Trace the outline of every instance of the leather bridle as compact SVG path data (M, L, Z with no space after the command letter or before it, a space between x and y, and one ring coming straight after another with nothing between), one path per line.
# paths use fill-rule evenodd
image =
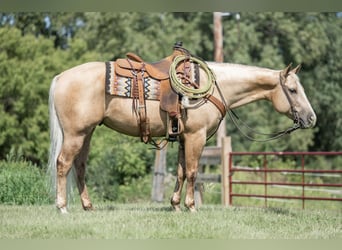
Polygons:
M279 81L285 95L290 105L290 107L293 117L294 124L298 124L300 127L300 119L297 110L296 111L295 106L287 90L286 89L285 83L286 81L286 76L284 81L282 76L280 72L279 78Z
M285 85L286 77L284 82L283 77L280 72L279 78L279 81L281 86L290 105L291 111L293 116L293 120L294 122L293 126L282 131L271 133L264 133L257 131L253 129L244 122L240 120L240 119L234 111L228 108L228 105L222 94L221 90L219 90L219 91L221 98L223 102L226 107L227 112L230 118L236 127L240 132L243 136L252 141L263 142L264 142L276 139L286 134L289 134L294 131L300 128L301 128L299 115L295 108L294 104L287 90ZM238 124L238 120L240 121L241 125L245 127L253 133L257 135L268 136L269 136L269 138L263 139L256 139L256 138L249 135L240 128L242 127ZM219 89L219 87L216 83L217 88Z

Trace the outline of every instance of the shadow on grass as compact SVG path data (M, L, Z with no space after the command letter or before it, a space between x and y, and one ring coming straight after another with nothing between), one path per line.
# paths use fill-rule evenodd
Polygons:
M152 204L105 204L101 206L94 208L98 211L135 211L154 212L174 212L173 208L171 206L163 205L155 203Z
M264 212L276 214L287 215L295 215L287 208L280 208L272 207L268 207L263 209L266 211Z

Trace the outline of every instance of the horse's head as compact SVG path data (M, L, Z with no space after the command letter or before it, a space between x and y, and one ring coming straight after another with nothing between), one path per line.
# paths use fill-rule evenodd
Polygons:
M276 87L272 100L274 106L277 111L281 113L285 114L293 120L297 124L302 128L310 128L314 127L317 118L315 113L311 106L311 105L306 96L304 89L300 83L299 79L297 74L300 68L300 65L293 69L291 69L291 64L280 72L279 79L279 86Z

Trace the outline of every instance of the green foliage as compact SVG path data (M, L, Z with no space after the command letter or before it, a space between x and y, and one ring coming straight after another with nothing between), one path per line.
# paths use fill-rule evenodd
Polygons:
M47 58L46 54L52 53L53 49L49 41L35 38L29 35L22 37L18 29L5 27L0 29L0 42L1 52L0 70L2 73L0 80L0 99L2 103L0 113L2 113L0 125L1 132L0 157L3 158L11 148L21 146L27 157L33 160L37 160L42 157L44 148L39 148L39 146L43 146L47 147L48 134L39 132L48 130L48 116L46 110L46 93L48 85L43 83L46 79L45 62Z
M118 189L118 193L117 198L114 200L119 203L141 203L150 201L151 193L152 174L148 174L138 178L132 179L132 181L131 182L123 185L120 185Z
M41 164L47 161L47 152L49 144L48 125L48 110L47 105L49 85L54 75L72 66L76 65L80 61L90 60L90 58L96 58L95 53L88 53L84 43L78 39L73 40L70 44L70 52L59 50L55 50L53 44L52 40L42 37L36 37L30 34L22 36L20 30L13 27L4 27L0 29L0 70L1 74L0 83L0 100L2 105L0 107L0 128L1 132L0 137L0 159L5 157L11 148L16 148L21 147L26 159Z
M185 22L186 16L181 16L175 17L173 13L85 13L85 20L86 24L84 30L77 34L77 36L87 41L89 49L100 52L106 60L113 58L123 57L127 52L131 51L138 54L147 61L157 61L171 53L173 44L179 40L183 41L184 45L194 53L200 53L201 50L199 42L201 39L201 30L198 24L201 19L202 14L192 16L191 20Z
M0 161L0 203L5 204L27 205L34 204L39 205L44 204L48 204L52 202L51 196L49 194L45 172L41 170L35 165L29 162L26 162L19 156L12 153L7 157L7 161Z
M120 197L120 199L125 199L122 193L126 186L133 186L132 191L142 192L143 187L138 182L147 174L151 172L151 168L153 164L153 160L155 152L145 145L141 143L139 138L128 137L114 132L104 127L99 127L95 133L91 145L90 157L87 175L87 182L90 189L94 192L102 199L114 200ZM142 183L146 183L144 180ZM150 185L147 186L149 189Z

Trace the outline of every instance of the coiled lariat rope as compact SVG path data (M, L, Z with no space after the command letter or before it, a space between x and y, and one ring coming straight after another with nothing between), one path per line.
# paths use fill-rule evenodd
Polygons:
M172 88L178 93L185 97L192 99L197 99L205 97L215 84L215 77L213 73L204 61L198 58L192 56L180 55L175 58L171 65L169 72L171 83ZM184 61L188 61L197 63L202 70L206 73L207 77L207 81L201 86L195 89L189 81L184 75L180 75L177 71L177 67L179 63ZM182 80L184 79L190 83L185 85Z

